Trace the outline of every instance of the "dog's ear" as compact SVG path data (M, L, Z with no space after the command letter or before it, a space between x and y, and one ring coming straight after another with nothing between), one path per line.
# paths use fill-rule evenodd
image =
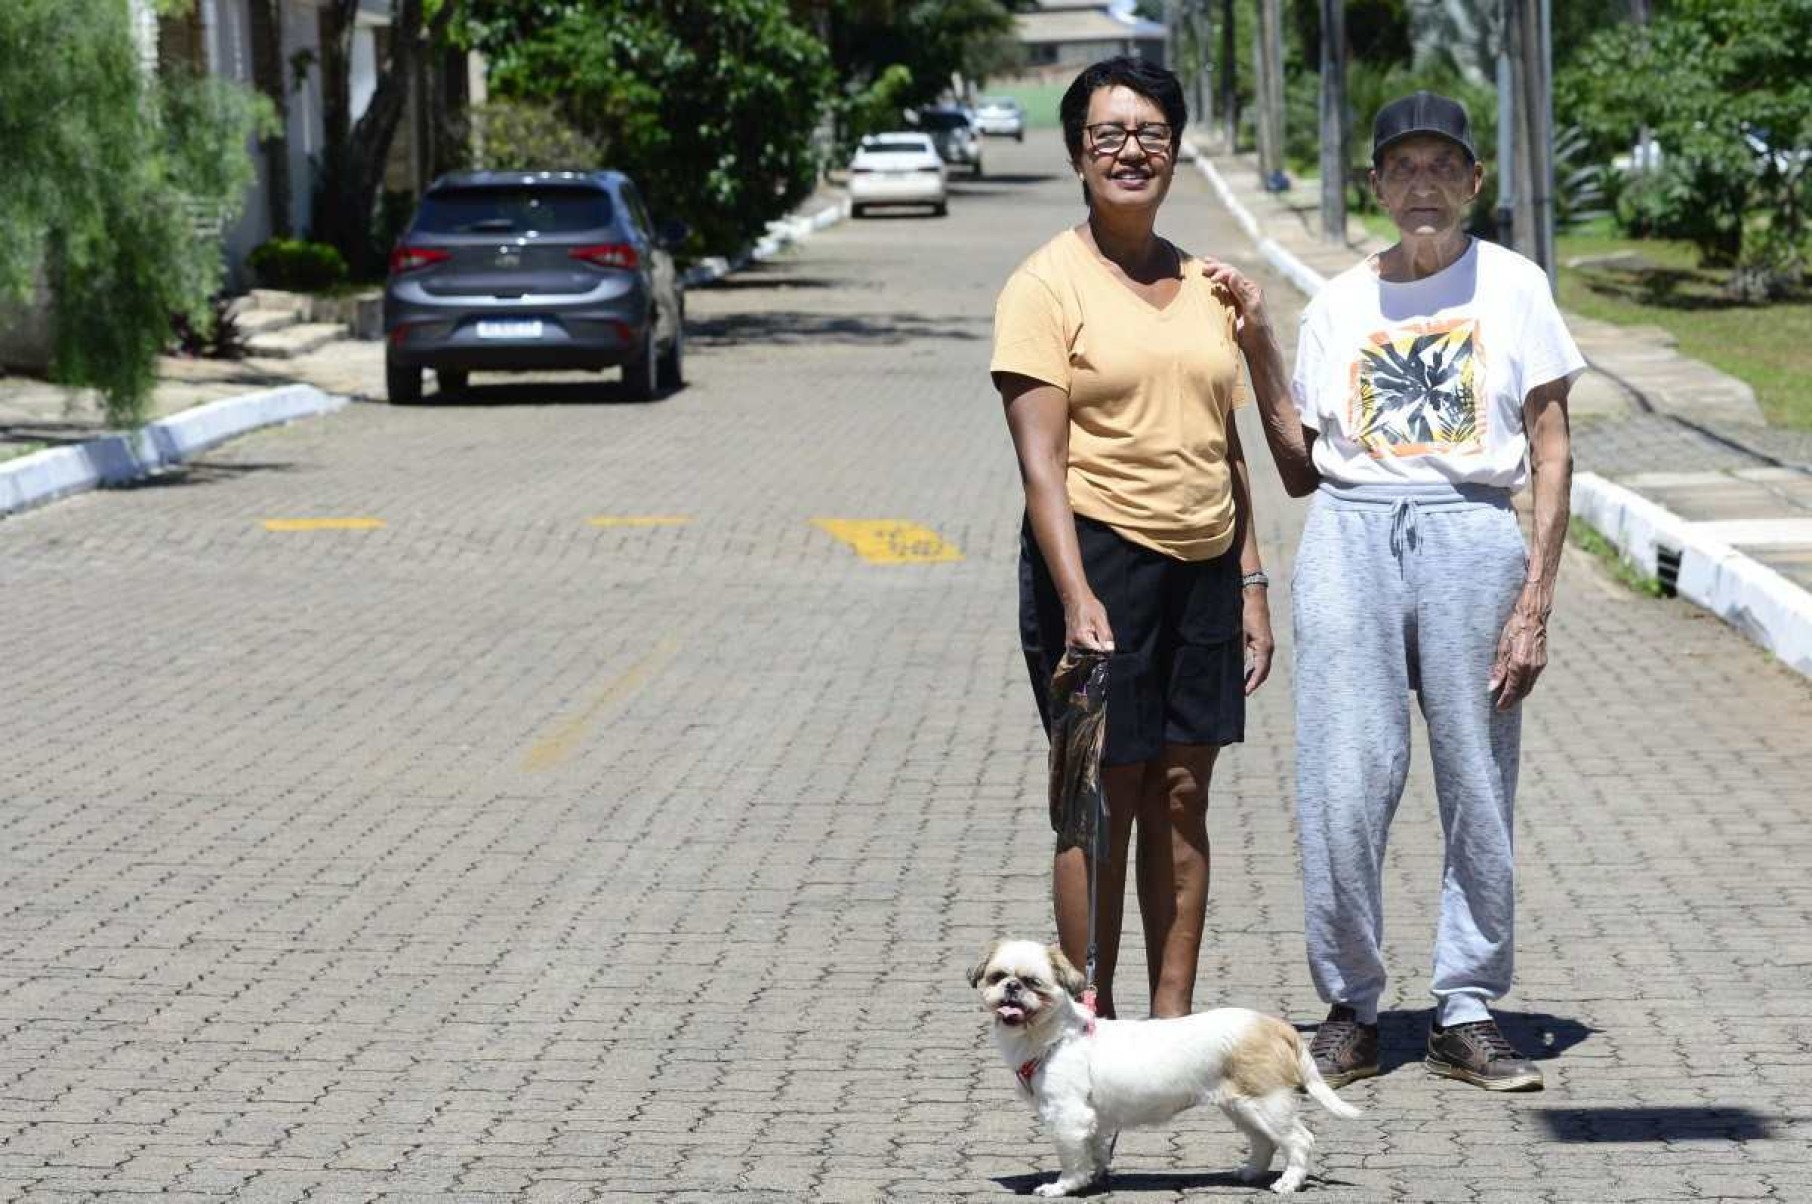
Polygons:
M1047 945L1046 951L1052 966L1058 984L1074 998L1080 998L1086 986L1086 980L1083 974L1074 967L1057 944Z
M1001 942L997 940L968 972L968 980L971 988L978 988L983 977L1000 946Z

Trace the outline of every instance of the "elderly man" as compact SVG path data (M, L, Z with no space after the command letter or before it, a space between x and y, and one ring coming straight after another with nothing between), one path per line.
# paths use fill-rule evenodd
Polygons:
M1566 394L1585 364L1562 322L1541 269L1513 252L1468 236L1464 224L1483 177L1462 105L1423 91L1383 107L1374 122L1372 188L1400 231L1399 242L1332 280L1303 313L1294 379L1288 377L1257 286L1226 266L1216 269L1243 311L1241 337L1278 471L1293 496L1315 495L1295 563L1293 593L1299 813L1309 962L1315 987L1331 1008L1311 1047L1322 1074L1335 1086L1378 1073L1378 1008L1384 989L1381 874L1387 835L1410 763L1410 691L1425 715L1446 849L1431 985L1437 1006L1425 1056L1429 1070L1495 1091L1540 1089L1541 1072L1504 1037L1486 1006L1510 990L1514 942L1513 815L1522 702L1546 664L1546 628L1567 525L1571 464ZM1510 498L1533 477L1534 537L1526 547Z

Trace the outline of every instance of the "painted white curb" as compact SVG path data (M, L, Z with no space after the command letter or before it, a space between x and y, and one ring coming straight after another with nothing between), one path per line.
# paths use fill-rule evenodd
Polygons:
M1326 285L1326 279L1277 242L1264 234L1263 229L1248 209L1238 200L1208 157L1198 153L1194 160L1198 170L1206 179L1221 201L1267 261L1303 294L1312 297Z
M1687 522L1656 503L1590 472L1576 475L1572 489L1572 510L1611 541L1632 564L1650 576L1661 576L1661 556L1677 557L1676 593L1719 616L1800 673L1812 676L1812 597L1787 578L1719 540L1702 525Z
M348 404L347 398L330 395L311 385L297 384L206 403L153 422L135 433L108 435L69 446L49 449L0 464L0 516L96 487L128 483L174 465L227 440L254 430L336 410Z
M804 241L817 231L839 222L849 215L849 200L845 198L808 215L785 218L767 224L768 233L754 244L732 257L710 257L700 261L680 275L682 283L688 287L712 282L746 266L751 262L766 260L792 244Z
M1571 491L1571 510L1613 543L1625 557L1650 576L1658 577L1658 548L1680 557L1675 592L1717 615L1800 673L1812 676L1812 597L1790 580L1633 491L1589 473L1576 474ZM1304 295L1313 297L1327 281L1267 235L1252 213L1237 199L1207 155L1198 153L1193 161L1221 201L1267 261Z

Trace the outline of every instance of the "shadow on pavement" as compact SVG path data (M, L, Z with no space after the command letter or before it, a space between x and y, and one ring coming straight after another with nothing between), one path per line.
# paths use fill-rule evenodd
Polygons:
M1672 1142L1694 1140L1760 1141L1773 1135L1771 1119L1748 1108L1712 1106L1703 1107L1685 1106L1657 1107L1623 1107L1539 1109L1534 1112L1555 1140L1578 1143L1621 1142Z
M629 407L656 405L683 394L689 386L683 384L653 400L644 402L629 397L614 372L591 380L532 381L469 384L464 390L443 393L436 391L426 393L421 402L402 408L427 410L440 409L484 409L523 405L544 406L577 405L617 405Z
M106 431L97 425L72 422L18 422L0 424L0 444L14 443L19 444L36 443L53 446L84 442Z
M255 473L272 472L282 473L295 471L296 466L289 462L217 461L203 459L188 461L144 477L105 486L108 491L132 491L207 485L241 478Z
M953 177L950 188L953 193L961 193L980 186L995 185L1011 186L1040 184L1059 178L1056 173L989 173L979 178L967 176Z
M1125 1171L1113 1170L1105 1182L1074 1194L1079 1197L1090 1197L1115 1192L1173 1193L1208 1188L1231 1188L1249 1191L1266 1187L1277 1178L1275 1171L1255 1183L1243 1182L1234 1171ZM1056 1178L1053 1172L993 1177L993 1182L1018 1195L1030 1195L1037 1186ZM1311 1177L1310 1183L1326 1187L1353 1186L1349 1182L1316 1174Z
M695 345L726 345L746 342L775 345L806 343L894 344L922 338L977 340L987 337L973 328L987 326L986 320L970 316L931 317L913 314L839 315L793 311L770 311L688 320L688 338Z

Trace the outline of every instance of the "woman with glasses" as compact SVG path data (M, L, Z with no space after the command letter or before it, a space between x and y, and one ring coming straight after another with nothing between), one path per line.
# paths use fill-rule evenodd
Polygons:
M1273 640L1245 465L1231 412L1245 401L1231 300L1201 261L1158 235L1153 227L1172 179L1187 113L1178 78L1155 64L1120 56L1087 67L1068 89L1059 108L1070 161L1083 187L1086 217L1036 250L1009 279L998 300L991 372L1004 404L1026 494L1021 567L1021 631L1041 711L1050 726L1046 687L1066 647L1110 651L1102 777L1112 839L1110 859L1099 864L1098 1009L1115 1016L1113 989L1129 846L1137 838L1135 862L1153 1016L1183 1016L1190 1011L1209 880L1208 789L1218 750L1243 739L1245 699L1268 676ZM1088 947L1088 851L1059 847L1054 864L1055 913L1062 948L1080 966Z

